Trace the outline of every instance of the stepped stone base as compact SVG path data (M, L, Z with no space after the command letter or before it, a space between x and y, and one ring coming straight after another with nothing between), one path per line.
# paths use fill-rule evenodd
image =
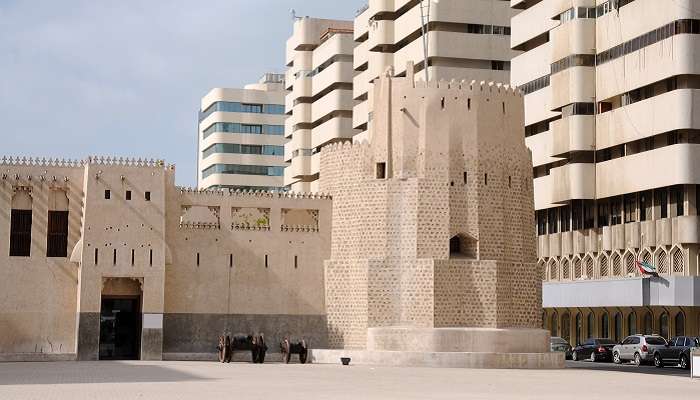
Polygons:
M310 354L311 363L324 364L341 364L340 357L351 357L351 364L404 367L472 368L483 369L559 369L564 367L564 354L559 352L539 353L487 353L465 352L415 352L393 351L353 350L333 350L311 349Z
M328 364L340 364L340 357L351 357L351 364L396 366L465 368L504 369L551 369L564 367L564 353L549 353L549 333L541 329L507 329L485 328L424 328L393 326L369 328L367 332L367 350L329 350L315 349L311 351L311 361L315 363Z

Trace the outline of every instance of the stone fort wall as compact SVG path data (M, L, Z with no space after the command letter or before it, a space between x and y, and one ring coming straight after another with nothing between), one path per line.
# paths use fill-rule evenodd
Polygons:
M323 195L279 193L203 192L174 186L174 167L155 161L95 158L79 161L5 159L0 164L0 316L0 359L12 354L38 355L75 354L80 359L96 359L99 342L100 297L135 291L141 295L144 320L142 359L213 354L216 337L225 330L233 334L263 332L271 344L290 334L293 338L306 338L312 345L322 347L327 344L322 261L330 257L331 198ZM56 203L57 193L65 195L69 220L66 257L47 257L48 210L65 205ZM15 206L32 210L31 252L29 257L9 257L11 211Z
M411 78L391 78L375 82L374 119L368 143L338 144L325 147L321 154L321 189L334 197L331 260L326 262L326 297L331 347L365 349L367 328L390 326L443 327L538 328L540 324L541 290L536 267L535 239L531 224L533 214L531 158L522 134L522 96L507 86L460 82L413 83ZM460 238L460 254L450 254L450 237ZM377 176L378 163L386 164L386 176Z

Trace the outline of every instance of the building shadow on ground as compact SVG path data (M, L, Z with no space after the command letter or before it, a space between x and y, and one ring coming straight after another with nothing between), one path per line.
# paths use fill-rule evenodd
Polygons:
M161 365L146 363L114 361L102 361L98 362L64 362L34 363L30 362L20 363L0 363L0 386L9 385L46 385L69 384L114 383L146 383L169 382L200 381L209 379Z

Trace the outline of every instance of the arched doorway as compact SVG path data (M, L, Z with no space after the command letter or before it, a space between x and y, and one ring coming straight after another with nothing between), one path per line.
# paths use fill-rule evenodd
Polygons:
M552 337L554 337L558 336L558 315L556 311L552 313L551 320L550 332Z
M664 312L660 315L659 320L659 334L663 337L667 339L669 338L669 318L668 313Z
M609 316L607 312L604 312L601 317L600 333L600 337L603 338L609 338L609 331L610 333L609 326Z
M569 342L571 337L570 332L570 315L567 311L562 315L561 328L561 337L565 339L568 343Z
M628 336L635 335L637 332L636 312L632 312L628 315L627 320L628 325L627 328L627 332Z
M617 312L614 316L614 332L613 339L618 342L622 340L623 332L623 318L621 313Z
M103 288L101 298L99 356L99 360L112 360L139 359L140 355L141 333L142 281L137 278L103 278Z
M587 319L586 335L586 339L590 339L594 336L595 320L595 316L592 312L588 314Z
M685 317L684 312L680 311L676 314L675 319L675 328L674 333L675 331L675 336L684 336L685 334Z
M643 331L645 335L649 335L653 334L653 318L651 313L650 312L646 312L644 316L644 329Z
M580 312L576 314L575 321L575 343L573 344L577 345L581 344L582 323L582 317Z

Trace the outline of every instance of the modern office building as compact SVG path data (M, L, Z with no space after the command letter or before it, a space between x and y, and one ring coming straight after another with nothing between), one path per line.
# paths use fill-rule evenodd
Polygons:
M295 20L293 34L287 42L286 60L288 69L286 76L286 89L290 91L286 98L285 110L288 116L285 126L285 137L290 141L286 144L284 160L291 164L284 170L284 184L294 191L308 192L318 190L319 164L319 152L323 146L339 141L350 140L356 132L352 128L352 112L354 104L352 87L353 73L352 56L354 47L352 21L341 21L303 17Z
M552 332L575 343L592 336L620 338L631 333L655 333L667 336L700 334L700 287L698 255L700 232L697 204L700 176L700 123L697 119L700 78L697 49L700 44L700 6L695 1L621 0L595 1L511 0L511 6L519 12L512 20L512 49L525 52L512 60L512 82L525 93L525 139L533 154L535 200L539 266L543 281L543 323ZM659 277L650 277L640 272L638 261L657 269Z
M424 65L425 56L421 31L421 6L425 18L428 35L427 55L430 80L472 80L490 82L509 82L510 61L518 52L510 49L510 18L515 14L515 10L511 10L508 2L500 0L442 0L438 2L431 1L398 0L394 1L370 0L367 6L360 11L354 21L354 38L356 42L353 64L355 75L353 83L353 98L358 102L353 112L353 127L363 133L356 140L366 139L367 125L371 123L370 108L370 83L391 67L395 76L405 76L407 62L414 62L415 79L425 80ZM430 2L430 14L426 7Z
M284 75L267 73L255 84L247 85L242 89L214 88L201 100L201 110L199 114L198 181L199 189L218 188L254 190L284 190L283 172L286 165L284 161L284 100L286 93L284 89Z

